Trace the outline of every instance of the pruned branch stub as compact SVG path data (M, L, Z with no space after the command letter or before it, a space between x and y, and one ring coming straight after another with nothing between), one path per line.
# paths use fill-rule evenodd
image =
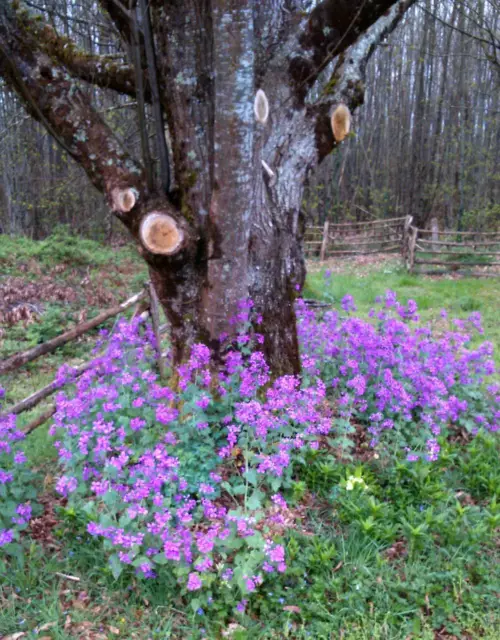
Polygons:
M145 248L154 254L165 255L173 255L179 251L183 243L184 237L184 233L175 219L166 213L156 211L150 213L142 220L140 228L140 239Z

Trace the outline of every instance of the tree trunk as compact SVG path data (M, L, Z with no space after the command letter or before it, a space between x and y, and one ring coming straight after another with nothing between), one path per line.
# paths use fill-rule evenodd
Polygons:
M0 74L18 93L28 109L83 168L96 187L104 192L114 213L130 231L149 266L152 281L171 325L174 365L186 360L193 342L202 341L218 353L222 337L236 338L235 318L243 300L252 300L251 323L264 337L263 349L274 374L299 372L300 363L293 301L305 280L300 213L303 189L309 172L337 145L331 130L331 114L340 103L353 110L363 102L363 82L366 64L376 46L392 31L415 0L324 0L313 5L308 0L178 0L122 3L99 0L130 53L136 45L136 67L74 48L49 27L35 20L9 0L0 6ZM160 174L156 185L152 185L144 166L115 135L91 103L91 92L79 88L76 78L135 97L138 105L149 101L154 115L156 150L160 158ZM264 91L269 106L267 119L254 116L254 100L258 90ZM170 170L165 152L163 114L166 119L172 166ZM138 74L144 74L144 82L137 82Z
M249 189L245 199L241 195L236 210L230 200L224 205L221 195L224 189L224 182L212 197L208 225L206 252L194 257L187 270L185 264L173 272L171 261L154 260L150 265L150 275L171 325L174 362L183 362L192 344L199 341L209 344L217 354L221 335L232 335L236 328L231 319L238 315L241 301L252 300L253 307L251 315L256 331L264 336L264 352L273 371L280 373L298 372L300 368L294 309L294 301L303 285L305 277L305 265L302 254L302 242L300 210L304 182L297 176L290 182L284 179L279 186L269 187L259 174L251 182L261 183L259 187ZM247 235L238 242L238 229L231 230L238 210L252 212L253 219ZM221 216L223 206L227 206L227 214Z

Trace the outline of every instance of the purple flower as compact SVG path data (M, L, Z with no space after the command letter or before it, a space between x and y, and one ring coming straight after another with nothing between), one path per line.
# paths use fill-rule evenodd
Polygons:
M191 572L188 577L188 581L187 586L188 591L195 591L201 589L202 585L202 582L200 577L198 573L194 572Z
M206 409L209 405L210 404L210 400L209 396L205 395L203 395L197 400L196 401L196 405L202 409Z
M78 486L78 482L76 478L71 476L63 476L56 482L56 491L62 495L66 497L71 493L72 493L76 490Z
M357 309L353 298L349 293L342 298L341 305L344 311L348 313L352 311L355 312Z
M256 584L253 578L249 577L248 576L245 580L245 585L248 592L252 592L255 591L256 587Z
M233 575L233 570L229 568L228 567L222 574L222 580L226 581L230 581L232 579Z
M26 456L23 451L17 451L14 456L14 462L17 466L18 465L24 464L27 460Z
M175 421L178 417L178 413L177 409L173 408L167 406L162 404L156 408L156 420L162 424L168 424Z
M0 529L0 547L4 546L12 542L14 538L14 534L13 530Z
M12 482L14 477L13 473L5 471L4 470L0 468L0 484L6 484Z
M283 546L281 545L277 545L271 549L268 553L269 558L272 562L279 563L284 562L285 556L285 551Z
M214 488L210 485L205 483L200 483L199 488L200 493L206 495L210 495L214 493L215 492Z
M12 522L19 525L23 525L27 523L31 518L32 511L32 507L28 503L17 505L16 512L17 516L12 517Z
M244 599L237 604L236 609L239 613L244 613L246 608L247 603L248 605L248 600Z
M132 431L138 431L145 427L146 425L146 421L139 417L136 417L131 419L130 423L130 427Z

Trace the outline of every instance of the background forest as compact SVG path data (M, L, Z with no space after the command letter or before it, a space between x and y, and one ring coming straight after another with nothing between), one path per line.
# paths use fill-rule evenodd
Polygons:
M374 54L367 71L365 104L354 114L354 135L336 152L328 157L311 178L303 207L313 223L412 214L418 226L426 225L431 217L439 217L441 225L451 228L493 229L499 222L500 162L500 64L498 56L499 3L495 0L444 1L422 0L409 10L398 30ZM99 193L91 186L81 168L68 158L42 127L27 115L12 91L0 83L0 229L3 233L24 234L36 239L45 238L56 225L69 225L73 231L97 239L108 239L122 232ZM104 20L95 3L72 0L37 0L26 2L33 11L42 13L59 30L93 53L116 56L116 65L122 64L118 36L109 22ZM140 143L135 101L88 84L87 89L105 117L128 147L138 151ZM150 120L151 145L156 144Z

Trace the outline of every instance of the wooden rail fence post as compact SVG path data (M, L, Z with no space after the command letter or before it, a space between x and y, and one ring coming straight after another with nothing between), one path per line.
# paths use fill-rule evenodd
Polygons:
M407 268L409 268L409 255L410 235L410 231L413 218L411 215L407 215L404 222L403 234L402 243L402 256L406 264Z
M431 225L432 241L436 243L439 241L439 230L438 219L435 217L431 219ZM435 244L432 248L433 251L439 251L439 247Z
M324 224L323 235L322 243L320 253L320 260L322 263L325 259L327 251L328 245L329 222L327 220Z
M417 228L412 226L410 229L409 255L409 270L411 274L414 270L415 256L415 251L417 239L418 232Z

